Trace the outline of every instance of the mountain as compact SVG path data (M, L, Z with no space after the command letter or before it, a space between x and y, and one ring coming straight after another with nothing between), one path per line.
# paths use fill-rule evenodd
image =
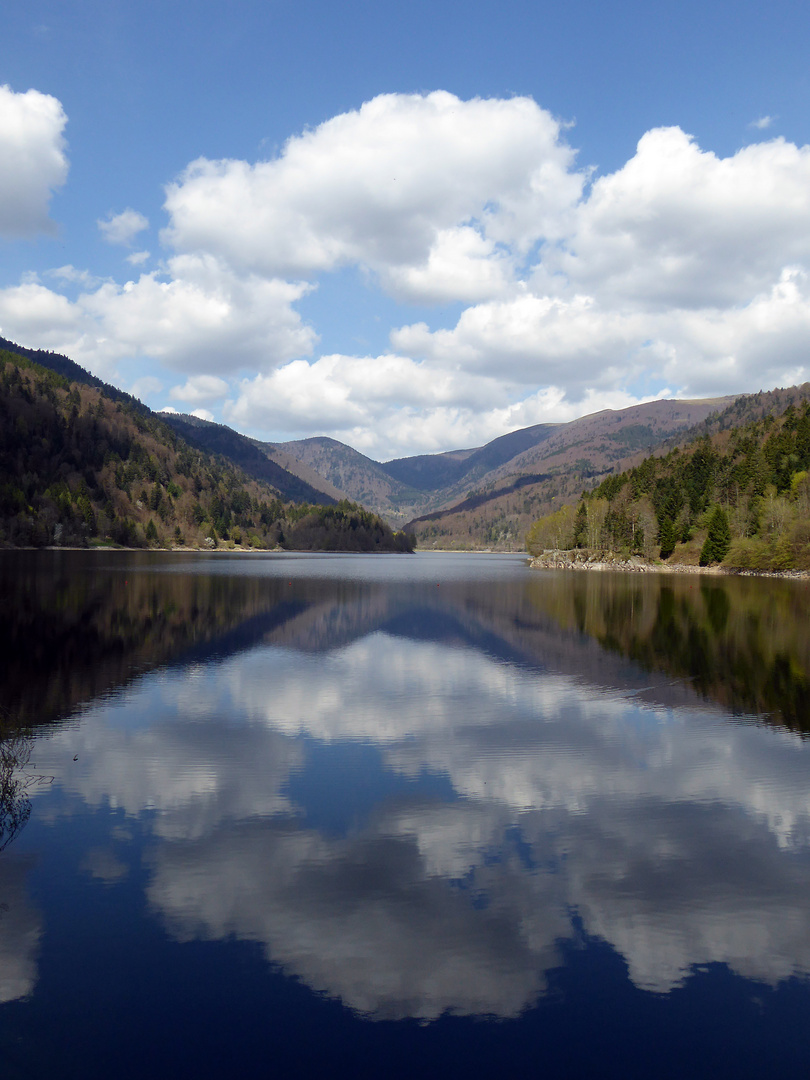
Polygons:
M558 425L535 425L497 438L484 446L430 455L421 455L379 463L332 438L318 437L278 444L275 449L283 451L307 465L350 497L370 507L392 522L403 522L416 513L457 501L470 485L488 477L492 470L545 440L557 429ZM273 444L259 444L269 453L274 449Z
M94 388L102 392L111 400L127 404L130 408L147 415L151 410L138 399L114 386L104 382L64 355L44 350L26 348L0 337L0 351L6 351L25 358L65 378L70 382Z
M299 550L404 551L412 546L405 534L396 534L372 512L345 502L329 506L282 502L280 490L252 477L226 457L187 442L159 416L86 380L77 382L18 353L2 349L0 353L0 546L79 546L110 541L128 546L184 546L214 548L221 542L258 548L290 547ZM225 429L217 435L225 449L246 454L241 437ZM301 480L286 474L299 487ZM249 450L262 457L249 442Z
M171 426L191 444L209 452L221 454L240 466L252 478L269 483L283 499L329 505L346 498L346 493L327 490L331 485L323 485L312 471L305 477L292 473L279 461L272 460L267 464L267 456L256 449L251 440L223 425L215 424L191 415L172 413L159 413L160 418ZM127 405L131 410L145 416L155 414L138 399L93 375L66 356L44 350L29 349L0 337L0 349L25 358L75 383L98 390L111 400Z
M388 475L421 491L431 492L452 487L462 481L469 483L486 475L496 468L513 460L524 451L535 448L549 438L559 426L547 424L520 429L499 437L482 447L469 450L454 451L433 455L423 455L389 461L381 466Z
M240 467L248 476L272 485L284 500L314 503L324 505L334 505L343 497L341 492L337 497L325 491L316 474L312 474L314 483L308 482L279 464L260 449L252 440L228 427L185 414L171 413L160 413L161 420L185 439L188 444L215 454L222 455Z
M467 549L522 550L531 523L562 505L575 503L583 490L590 490L608 476L633 466L650 454L664 454L696 433L712 433L750 419L784 410L789 396L803 395L803 387L711 399L655 401L620 410L603 410L567 423L534 425L504 435L482 446L378 462L332 438L318 437L275 444L247 438L225 426L178 414L163 414L160 419L195 448L216 453L234 463L256 481L272 484L280 498L332 506L350 500L383 517L392 527L414 533L420 546ZM152 415L146 406L95 378L64 356L12 346L16 350L147 417Z
M621 410L604 410L564 424L534 425L502 436L483 446L379 463L334 439L320 437L277 444L256 443L268 456L284 454L283 464L291 471L313 470L340 493L376 511L392 524L414 532L421 546L522 550L531 521L564 502L575 501L583 489L592 486L615 469L623 469L640 455L663 445L734 403L734 397L712 399L655 401Z
M348 493L337 487L304 462L299 460L285 450L278 446L252 439L254 446L271 461L314 488L321 491L337 502L350 498Z
M265 452L271 453L275 450L285 452L314 471L350 498L372 509L393 524L400 524L413 515L415 508L420 508L428 502L424 493L390 475L384 466L339 441L324 436L276 444L259 444Z
M528 532L527 547L533 555L552 548L618 552L685 564L721 564L734 570L810 570L810 383L799 387L742 397L691 432L691 438L640 460L634 467L608 477L583 496L576 511L569 505L539 519Z
M404 527L416 535L419 546L523 550L527 530L535 519L563 503L575 501L583 489L593 485L617 468L623 468L641 454L674 439L736 400L732 397L691 401L671 400L650 402L620 410L603 410L567 423L524 429L505 437L506 447L514 446L518 452L481 475L469 491L475 473L471 471L461 482L434 494L436 508L409 521ZM474 454L480 463L497 459L503 440L495 440ZM520 448L520 439L529 445Z

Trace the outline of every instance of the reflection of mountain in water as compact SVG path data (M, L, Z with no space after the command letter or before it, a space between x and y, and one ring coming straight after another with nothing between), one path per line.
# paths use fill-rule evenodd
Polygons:
M37 762L72 809L114 807L147 829L148 903L177 939L249 940L291 975L368 1017L433 1019L444 1012L515 1017L537 1000L569 946L599 938L623 956L633 984L660 993L684 983L694 965L718 963L772 986L810 971L808 747L798 736L772 726L726 723L726 713L696 706L714 690L709 662L764 663L786 653L801 690L803 594L774 583L724 582L725 600L690 581L524 573L470 580L361 581L275 572L190 572L166 558L64 582L86 605L70 614L28 588L64 627L71 618L100 641L98 656L112 657L99 686L160 663L159 676L141 679L115 702L86 710L80 724L53 726L37 743ZM117 882L126 867L103 847L83 860L96 879ZM323 789L334 804L352 811L329 821ZM75 685L85 692L93 685L89 663ZM368 749L358 769L347 747ZM671 680L676 663L688 677Z
M170 560L167 574L166 560L143 553L118 553L118 557L72 552L4 552L0 564L0 591L8 617L0 621L0 648L3 656L2 699L15 722L25 725L60 720L103 694L127 684L136 675L174 661L195 662L240 651L258 642L275 626L312 602L306 595L291 596L286 584L274 579L182 572L181 556Z
M810 622L810 596L805 585L793 582L737 578L709 582L669 575L583 574L533 574L530 581L484 582L473 591L466 584L446 584L437 598L435 588L404 588L397 593L328 596L271 632L266 641L318 653L380 630L415 640L458 640L501 660L583 677L598 686L633 686L648 700L671 705L693 701L695 694L739 713L771 719L801 731L810 731L810 637L803 630Z
M231 574L200 572L200 560L192 561L195 573L180 558L120 552L120 558L64 552L6 553L0 564L0 588L12 617L0 622L0 648L6 662L1 693L11 715L20 723L35 723L67 717L81 705L157 666L220 659L263 643L314 653L338 649L379 630L414 640L458 640L503 661L578 675L600 686L633 685L653 700L674 705L696 693L738 712L770 717L801 731L810 730L810 638L803 631L810 621L808 589L797 582L726 579L716 582L675 576L537 573L500 581L428 583L387 583L285 576L284 571Z

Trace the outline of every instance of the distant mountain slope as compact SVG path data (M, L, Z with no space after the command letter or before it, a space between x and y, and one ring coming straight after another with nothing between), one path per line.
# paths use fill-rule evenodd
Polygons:
M526 449L497 470L497 476L538 469L540 463L548 471L576 467L583 474L608 472L619 462L636 453L648 452L666 440L686 431L736 401L734 396L708 399L653 401L618 410L603 410L557 426L542 443Z
M305 463L301 461L285 450L272 444L252 439L254 446L269 459L285 470L318 490L322 491L337 502L352 498L348 493L337 487Z
M791 405L796 405L810 399L810 381L799 385L737 396L726 408L706 420L701 433L710 434L762 419L768 416L779 416Z
M278 449L288 453L314 470L337 488L347 493L349 497L372 509L393 523L400 523L413 514L415 507L419 508L425 504L425 496L415 489L391 477L383 466L339 441L324 436L278 444ZM274 444L259 444L270 449Z
M563 503L575 501L583 489L591 486L616 468L624 468L639 456L686 432L735 401L733 397L692 401L669 400L646 403L621 410L604 410L549 429L541 439L481 477L473 491L469 491L470 478L442 492L446 503L409 521L405 527L416 534L420 546L521 550L530 523Z
M319 437L285 443L278 447L316 471L329 482L400 527L414 528L423 542L451 543L455 546L521 546L526 527L556 498L575 498L582 489L641 452L648 451L733 401L734 397L696 401L657 401L623 410L607 410L563 424L539 424L509 433L483 446L378 463L334 439ZM452 523L457 515L459 529Z
M253 441L228 427L185 414L169 413L160 413L161 419L193 446L224 456L239 466L247 475L270 484L277 489L284 500L314 503L324 505L333 505L339 500L324 491L322 487L307 482L272 460L255 445Z
M513 459L524 451L535 448L549 438L561 425L545 424L520 429L497 438L482 447L433 455L423 455L389 461L381 466L387 474L419 490L434 493L438 490L451 487L462 481L476 480Z
M419 455L400 459L396 459L380 464L380 468L394 480L411 490L424 493L432 493L455 483L465 475L468 459L480 451L480 447L466 450L451 451L437 454Z

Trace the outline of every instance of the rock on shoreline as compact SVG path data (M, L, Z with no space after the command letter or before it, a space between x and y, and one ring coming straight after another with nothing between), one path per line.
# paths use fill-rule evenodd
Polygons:
M810 581L810 572L802 570L769 571L759 570L743 570L719 565L703 566L681 563L652 563L640 556L634 555L629 556L606 550L575 549L571 550L548 549L531 559L530 568L539 569L555 569L589 571L616 571L642 573L681 573L723 576L764 577Z
M572 549L572 550L548 549L533 558L530 564L531 568L540 569L590 570L597 571L619 571L641 573L680 572L720 574L724 572L719 566L703 567L681 564L652 563L638 555L625 555L607 550Z

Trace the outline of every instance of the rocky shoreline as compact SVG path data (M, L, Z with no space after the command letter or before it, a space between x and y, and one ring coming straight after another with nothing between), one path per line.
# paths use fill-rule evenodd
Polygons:
M810 579L808 572L800 570L776 571L753 571L722 567L721 565L703 566L681 563L651 562L638 555L626 555L606 550L575 549L571 550L549 549L531 559L530 569L557 569L579 571L615 571L639 573L683 573L722 576L746 576L771 577L804 580Z

